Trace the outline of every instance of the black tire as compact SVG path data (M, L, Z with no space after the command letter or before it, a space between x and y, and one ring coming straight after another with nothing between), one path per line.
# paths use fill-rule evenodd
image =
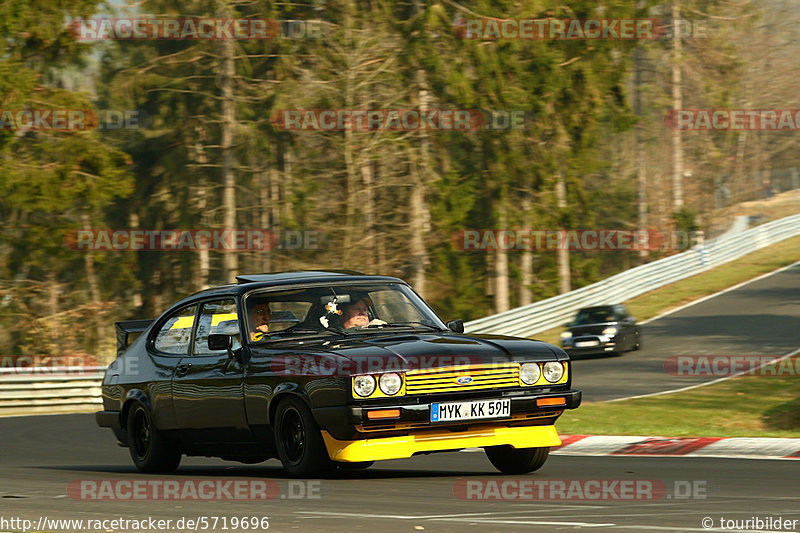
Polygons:
M635 344L633 349L636 351L640 350L642 346L642 341L640 333L638 336L637 334L637 339L636 344Z
M333 469L333 464L328 455L319 427L305 403L298 399L290 397L280 401L275 416L274 426L277 452L284 467L293 477L317 477L328 473Z
M177 469L181 460L181 453L164 436L153 424L152 417L148 409L140 403L136 403L131 408L127 417L128 447L134 464L140 471L148 473L163 472L171 472Z
M535 471L542 467L546 460L549 454L549 447L531 448L522 448L518 449L508 445L485 447L486 454L492 464L501 472L507 474L523 474Z

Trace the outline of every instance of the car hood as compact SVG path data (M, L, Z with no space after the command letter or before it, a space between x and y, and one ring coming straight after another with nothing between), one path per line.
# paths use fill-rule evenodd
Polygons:
M333 339L327 338L305 343L303 353L311 355L318 354L345 358L353 363L352 367L363 371L426 369L468 364L497 364L538 360L565 360L569 357L558 347L539 341L492 335L475 335L396 332L390 335L357 335Z

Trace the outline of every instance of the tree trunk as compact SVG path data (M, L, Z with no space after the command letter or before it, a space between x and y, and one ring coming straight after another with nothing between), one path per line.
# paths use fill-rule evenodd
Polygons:
M519 307L532 303L532 294L530 287L533 282L533 277L532 273L533 265L533 251L530 249L526 249L521 252L520 267ZM531 205L530 190L523 191L522 209L524 225L523 229L527 229L532 227L531 214Z
M93 312L95 333L94 346L98 347L102 338L103 326L100 313L101 301L98 282L96 275L92 253L89 249L84 252L84 268L86 277L88 284L89 294ZM83 213L81 217L82 226L84 231L91 231L91 226L88 214Z
M268 232L272 231L269 220L270 210L270 193L274 161L270 160L268 169L259 171L257 180L259 193L259 204L258 219L259 229L263 232ZM269 242L266 249L256 251L259 259L257 263L262 272L267 273L271 271L271 252L272 243Z
M194 158L199 167L197 178L198 183L196 188L197 192L196 197L197 212L201 214L201 223L206 229L208 226L208 190L206 181L204 168L208 161L203 142L205 138L205 132L202 127L195 127L196 140L194 150ZM195 286L197 290L203 290L209 288L210 264L210 251L206 248L197 249L198 273L197 280Z
M557 252L557 256L559 283L559 293L562 294L571 291L571 280L569 250L564 246L559 246ZM563 170L559 170L558 175L558 180L556 186L557 206L560 212L567 208L566 193L566 189L565 176ZM563 231L567 228L560 227L559 229Z
M221 139L223 186L223 230L236 230L236 207L235 190L236 182L234 170L233 136L235 125L235 104L233 87L235 70L234 65L234 41L225 38L222 42L223 55L221 83L222 93L222 130ZM237 270L237 256L235 251L228 250L223 253L223 283L232 282Z
M283 154L283 144L279 143L272 149L272 164L269 171L269 198L268 227L275 239L273 243L274 247L270 249L268 256L268 263L264 266L271 271L279 271L281 268L280 255L276 253L278 243L278 239L282 239L282 229L281 205L285 201L281 192L281 184L287 182L290 175L291 170L288 159L288 152Z
M414 282L415 290L424 296L427 277L426 272L429 260L427 249L425 245L426 236L430 226L430 215L426 199L428 178L432 172L430 166L430 142L427 131L420 131L419 170L416 174L411 195L411 217L412 247L411 251L412 261L412 278ZM416 75L417 94L420 111L424 115L430 106L431 98L427 83L426 71L417 68ZM415 8L419 11L418 3Z
M679 0L673 0L672 10L673 37L672 42L673 54L671 71L672 75L672 107L675 114L682 108L682 77L681 68L682 44L677 25L680 18L680 11ZM673 212L679 212L683 207L683 152L681 131L676 127L672 133L673 163Z
M509 293L509 276L508 251L499 246L494 255L494 273L495 285L494 306L496 314L506 311L510 308ZM501 191L500 199L498 223L501 230L506 229L507 217L506 218L505 194ZM501 187L505 187L504 183Z
M641 46L637 46L634 57L635 81L635 113L638 119L635 129L636 160L635 164L638 188L638 227L640 231L646 231L648 222L647 189L647 179L645 163L645 149L643 136L644 124L644 118L642 114L642 104L641 100L642 80L641 80L643 64ZM649 256L649 251L645 249L640 250L640 257L644 259Z
M426 277L426 267L427 253L424 240L424 231L421 227L426 222L426 207L424 195L424 179L420 175L423 171L415 164L412 152L410 169L412 173L412 187L410 201L410 215L409 219L410 231L410 242L411 276L413 285L416 291L424 296Z
M132 295L132 299L131 303L133 307L138 309L143 306L143 298L142 294L140 290L136 290ZM140 226L140 219L138 213L132 212L129 216L129 225L131 230L138 230Z
M361 171L364 194L365 196L363 205L364 227L365 237L363 241L363 247L367 252L366 264L371 273L375 273L377 268L376 249L375 216L374 169L373 164L369 161L361 162Z

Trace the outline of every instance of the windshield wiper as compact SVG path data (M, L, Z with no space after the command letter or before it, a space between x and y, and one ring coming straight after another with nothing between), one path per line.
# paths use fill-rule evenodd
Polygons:
M326 336L332 333L338 335L346 336L349 334L330 328L326 328L322 329L304 329L290 330L276 332L269 336L264 338L263 342L281 342L312 338L316 336Z
M366 326L366 328L396 327L406 327L413 328L418 326L422 326L426 327L435 331L447 331L434 325L418 321L411 321L409 322L388 323L384 324L375 324Z

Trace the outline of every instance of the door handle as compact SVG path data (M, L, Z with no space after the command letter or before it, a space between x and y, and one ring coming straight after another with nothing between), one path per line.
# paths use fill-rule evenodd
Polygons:
M177 373L180 377L186 375L192 366L192 365L193 364L190 363L186 364L178 365L177 369Z

